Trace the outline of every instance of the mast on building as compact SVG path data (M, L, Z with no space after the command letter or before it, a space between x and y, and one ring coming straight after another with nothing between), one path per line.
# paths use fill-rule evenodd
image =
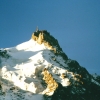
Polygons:
M36 28L36 32L40 31L39 30L38 25Z

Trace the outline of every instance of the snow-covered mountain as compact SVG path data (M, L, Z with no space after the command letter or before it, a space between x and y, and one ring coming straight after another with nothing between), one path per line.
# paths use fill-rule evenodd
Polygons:
M59 45L58 41L45 30L40 31L38 29L37 31L33 33L31 39L14 47L2 49L0 49L0 100L100 100L100 76L96 76L89 74L89 73L84 67L80 66L78 62L74 60L69 59L62 49Z

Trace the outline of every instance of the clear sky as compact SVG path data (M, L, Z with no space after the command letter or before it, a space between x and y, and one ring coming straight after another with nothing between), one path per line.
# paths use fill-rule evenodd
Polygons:
M0 48L3 48L15 46L30 39L32 34L35 30L37 25L38 26L40 30L45 30L44 29L50 32L52 36L53 36L58 40L60 45L65 53L67 54L70 59L77 60L81 66L85 67L90 73L95 73L100 74L100 0L0 0Z

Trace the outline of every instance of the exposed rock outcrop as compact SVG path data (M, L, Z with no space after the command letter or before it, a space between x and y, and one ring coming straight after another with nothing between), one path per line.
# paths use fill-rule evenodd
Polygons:
M43 94L45 94L49 96L50 96L54 93L58 86L57 82L55 81L53 77L46 68L45 68L42 73L44 77L43 78L43 79L47 85L47 87L43 92Z
M45 30L40 31L38 30L32 34L32 39L36 41L38 42L36 43L42 44L42 43L56 54L59 55L61 55L66 61L68 59L67 55L63 52L62 48L60 47L58 42L57 39L54 38L54 37L50 35L50 33Z
M9 56L7 52L7 50L1 50L0 48L0 56L4 58L9 58Z

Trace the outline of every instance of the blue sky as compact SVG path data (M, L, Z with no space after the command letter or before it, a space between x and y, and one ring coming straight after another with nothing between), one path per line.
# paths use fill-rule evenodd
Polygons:
M77 60L81 66L85 67L90 73L95 73L100 74L100 0L0 0L0 48L3 48L15 46L30 39L32 34L35 30L37 25L38 26L40 30L45 30L44 29L51 33L57 40L58 38L59 43L63 50L68 56L70 58L74 60Z

